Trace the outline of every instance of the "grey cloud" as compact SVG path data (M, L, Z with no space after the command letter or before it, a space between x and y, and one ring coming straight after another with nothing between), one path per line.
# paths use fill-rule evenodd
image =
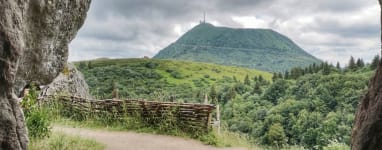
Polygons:
M285 34L306 50L323 59L329 58L328 55L338 54L342 52L350 56L350 52L361 56L358 57L369 57L369 55L361 54L360 49L369 49L367 53L371 52L374 48L378 48L380 44L368 43L362 41L373 40L379 35L379 25L372 20L345 26L341 19L348 19L346 15L353 15L366 8L376 5L378 1L344 0L239 0L93 0L86 22L76 38L70 46L71 50L70 59L73 60L84 59L83 55L91 54L88 58L101 57L130 57L153 56L158 51L177 39L178 35L174 31L175 25L180 25L183 32L191 28L190 24L196 23L203 18L203 12L207 12L207 22L218 22L221 26L242 27L243 25L233 20L232 16L255 16L260 19L265 18L270 28ZM305 33L318 33L317 39L304 39L300 34ZM306 23L302 23L295 21L302 17L311 18L314 20L313 24ZM333 38L329 35L337 35L333 40L327 40ZM335 62L337 58L330 58L330 61ZM328 14L334 17L327 17ZM341 56L339 59L344 60ZM379 18L375 18L377 22Z

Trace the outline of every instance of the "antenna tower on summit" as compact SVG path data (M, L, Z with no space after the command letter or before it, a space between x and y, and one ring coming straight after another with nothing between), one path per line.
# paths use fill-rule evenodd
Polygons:
M203 23L205 24L206 22L206 18L205 20L206 16L206 13L204 11Z

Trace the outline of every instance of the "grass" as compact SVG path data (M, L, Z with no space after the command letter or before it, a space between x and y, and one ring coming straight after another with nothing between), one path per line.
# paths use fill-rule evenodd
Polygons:
M216 146L219 147L244 147L250 149L261 149L250 141L250 139L246 135L238 133L227 131L229 130L222 129L219 135L215 129L214 134L216 135L217 139L218 142Z
M109 66L116 65L120 67L124 67L128 66L133 68L138 67L144 66L148 63L153 63L157 65L154 69L157 73L161 74L164 78L162 80L166 79L168 83L175 84L189 84L193 85L193 80L197 80L203 78L210 83L215 83L216 81L225 77L231 77L235 76L238 80L244 80L245 76L248 75L253 78L255 76L262 75L266 80L270 81L272 77L272 74L267 72L261 71L255 69L241 68L242 67L225 66L205 63L184 61L165 60L155 59L147 59L131 58L129 59L102 59L92 60L92 65L95 67L105 67ZM171 74L171 70L175 71L180 74L181 78L174 78ZM206 75L210 76L207 79Z
M105 149L105 145L96 142L96 141L88 139L85 139L78 136L72 136L59 132L53 132L51 136L47 138L41 139L32 139L29 144L28 149L33 150L74 150L72 149L81 150L101 150Z

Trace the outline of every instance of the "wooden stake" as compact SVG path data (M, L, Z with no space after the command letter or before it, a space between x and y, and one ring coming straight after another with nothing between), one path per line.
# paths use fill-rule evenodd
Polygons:
M217 126L218 130L218 135L220 135L220 109L219 104L217 104L216 109L216 120L218 124L218 128Z
M209 95L205 94L204 104L208 104L208 96Z

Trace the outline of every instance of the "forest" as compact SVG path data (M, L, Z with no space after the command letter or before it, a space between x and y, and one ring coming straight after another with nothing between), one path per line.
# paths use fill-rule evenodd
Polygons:
M188 62L181 62L182 66L174 67L168 67L178 63L177 61L145 59L104 60L84 61L75 63L79 69L83 73L90 88L92 94L98 98L111 98L117 90L120 98L141 98L164 101L197 102L202 102L207 93L210 103L219 104L222 108L222 125L231 131L238 132L248 135L254 142L261 145L279 147L295 145L310 149L322 149L332 144L339 144L349 148L351 132L354 119L354 115L361 97L365 94L370 76L373 74L380 60L379 56L376 56L370 64L365 64L363 60L351 57L346 67L341 67L339 63L333 65L326 62L319 64L313 64L303 68L299 67L283 72L273 74L236 67L227 68L216 65L211 66ZM186 71L181 69L187 67Z

